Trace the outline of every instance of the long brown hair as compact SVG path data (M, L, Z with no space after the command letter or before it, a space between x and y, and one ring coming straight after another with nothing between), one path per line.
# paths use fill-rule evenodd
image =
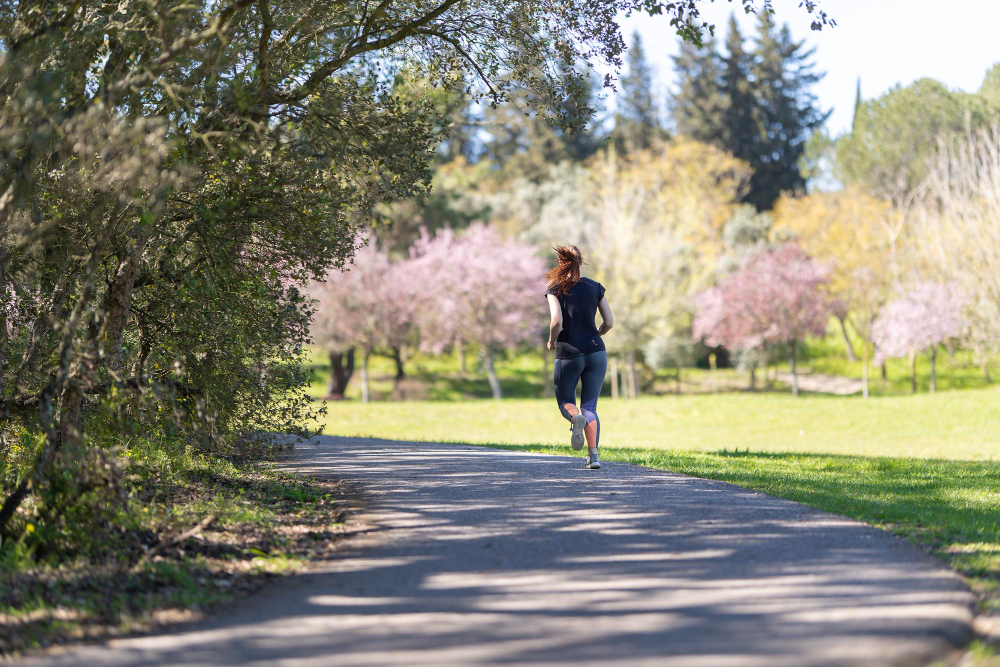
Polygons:
M556 288L559 295L563 295L580 281L580 267L584 262L581 251L574 245L562 245L552 248L557 256L557 265L547 272L544 277L549 288Z

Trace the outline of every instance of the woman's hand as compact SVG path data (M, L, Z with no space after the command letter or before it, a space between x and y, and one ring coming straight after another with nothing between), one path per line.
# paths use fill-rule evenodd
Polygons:
M550 350L554 350L555 348L555 344L553 341L549 340L548 342L547 340L547 349Z

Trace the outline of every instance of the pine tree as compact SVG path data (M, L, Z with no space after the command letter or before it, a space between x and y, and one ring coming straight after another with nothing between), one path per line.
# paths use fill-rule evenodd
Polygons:
M659 113L653 92L654 82L654 70L646 58L640 35L637 31L633 36L633 42L627 52L628 72L621 77L620 84L621 91L618 97L618 111L615 117L614 137L624 150L647 149L663 134Z
M722 91L725 101L724 130L720 137L721 143L717 145L749 163L756 173L761 162L758 150L762 131L757 88L751 78L754 66L754 56L744 48L744 39L735 16L731 13L725 45L726 52L722 57ZM753 203L753 187L744 199Z
M808 90L824 76L815 72L810 61L815 50L803 50L803 42L794 42L787 25L777 32L767 12L762 12L755 41L754 60L751 70L755 91L756 112L758 126L757 145L746 157L754 168L747 200L762 210L770 209L783 191L802 191L806 183L799 168L807 140L827 119L829 112L821 112L816 105L816 97Z
M702 48L685 41L680 43L679 55L672 57L679 81L679 88L671 97L668 104L674 127L678 133L699 141L722 146L721 139L726 129L725 107L726 103L721 83L722 65L714 37L709 37Z
M823 76L814 71L811 61L813 51L803 51L803 42L795 42L786 27L777 32L768 14L763 12L752 48L748 51L734 14L730 16L723 54L717 54L714 44L706 43L705 50L682 44L680 54L674 60L680 82L671 104L673 120L679 132L723 149L748 162L755 171L745 200L762 211L770 209L782 191L802 189L806 183L798 165L810 135L823 124L828 115L817 108L815 96L808 89Z

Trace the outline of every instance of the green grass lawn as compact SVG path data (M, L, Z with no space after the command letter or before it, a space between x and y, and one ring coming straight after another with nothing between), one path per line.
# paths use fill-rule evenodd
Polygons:
M1000 388L877 398L810 396L797 399L778 393L734 393L642 398L633 401L601 399L603 457L609 461L624 461L734 483L864 521L914 540L968 576L982 598L983 609L1000 609L1000 410ZM328 434L467 443L569 455L567 427L551 398L491 401L359 403L355 401L331 402L324 427Z
M858 397L805 396L797 399L783 393L733 393L641 398L634 401L601 399L602 443L606 448L629 447L707 451L795 452L1000 461L1000 388L983 390L865 399ZM490 401L356 402L328 402L327 432L342 435L484 443L558 445L566 442L567 426L558 413L554 398Z

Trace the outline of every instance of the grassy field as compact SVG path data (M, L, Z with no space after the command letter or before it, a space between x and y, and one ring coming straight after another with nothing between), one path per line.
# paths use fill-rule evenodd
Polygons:
M797 399L782 393L735 393L641 398L633 401L602 399L598 407L602 420L602 444L607 448L630 447L700 451L798 452L992 461L1000 458L1000 387L984 390L876 398L865 401L858 397L806 396ZM329 402L326 431L341 435L481 443L560 445L566 441L567 426L558 413L554 399L513 399L500 401L420 402Z

